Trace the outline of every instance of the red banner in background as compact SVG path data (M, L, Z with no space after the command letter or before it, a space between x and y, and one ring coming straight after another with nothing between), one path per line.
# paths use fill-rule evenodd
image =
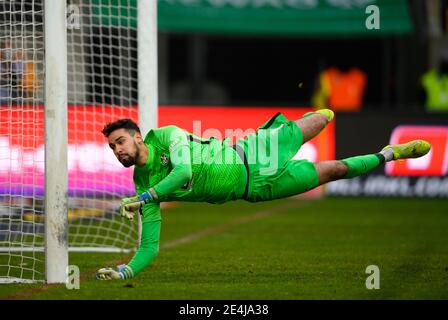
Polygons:
M260 107L194 107L171 106L159 108L159 126L163 126L174 124L190 132L206 138L213 136L219 139L226 137L233 137L232 144L238 139L246 136L245 132L251 130L255 131L258 127L262 125L278 112L280 112L287 118L293 120L299 119L307 112L312 111L312 108L292 108ZM317 161L334 159L335 155L334 121L324 130L299 151L299 156L303 154L302 158L306 158L312 161Z
M105 124L121 118L131 118L138 122L138 112L136 107L89 106L70 106L68 110L68 154L69 194L86 195L104 193L119 195L129 195L134 193L132 178L132 169L123 168L113 154L101 132ZM0 108L0 194L11 194L30 195L43 194L44 176L44 114L42 108L25 110ZM230 137L235 140L241 138L254 131L276 113L280 112L293 121L312 109L306 108L246 107L215 107L163 106L159 108L159 126L176 125L199 136L206 138L213 136L219 139ZM333 159L335 152L334 121L325 130L300 149L297 157L316 161Z
M411 125L403 125L396 127L392 133L390 144L399 144L418 139L422 139L431 143L431 149L429 153L420 158L388 162L386 165L386 173L392 176L443 176L447 175L448 169L448 126Z

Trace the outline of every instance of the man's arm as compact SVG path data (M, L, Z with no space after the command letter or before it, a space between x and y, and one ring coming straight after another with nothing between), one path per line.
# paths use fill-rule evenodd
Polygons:
M135 276L143 270L157 257L159 249L159 245L161 225L160 208L160 204L156 203L152 203L144 206L143 209L142 232L140 246L132 259L128 265L133 270L133 276Z
M168 175L156 185L140 195L139 196L139 200L146 203L158 200L170 194L181 187L192 178L192 169L190 155L190 150L186 132L175 126L169 126L161 128L157 132L157 137L162 144L168 147L170 155L170 160L172 165L172 169Z
M143 270L158 256L161 225L160 203L150 203L143 206L142 211L143 209L142 232L140 246L129 264L119 266L115 269L111 268L102 268L97 273L97 279L103 280L118 279L129 279L135 277Z
M192 178L192 171L190 155L190 149L186 132L179 128L174 126L169 126L159 131L160 133L159 138L161 142L169 148L170 160L173 168L169 174L164 179L154 186L154 189L157 195L164 196L170 194L181 187Z
M97 274L97 279L126 279L134 277L139 273L154 260L158 253L161 223L160 212L160 205L157 199L168 195L182 186L192 178L192 171L190 157L190 151L186 133L178 127L172 126L168 126L158 131L158 137L161 143L169 148L170 158L173 169L166 177L152 188L148 190L143 190L136 188L137 196L122 199L120 209L120 214L132 220L134 215L139 209L143 209L142 235L140 247L129 264L120 266L117 269L107 268L100 269Z

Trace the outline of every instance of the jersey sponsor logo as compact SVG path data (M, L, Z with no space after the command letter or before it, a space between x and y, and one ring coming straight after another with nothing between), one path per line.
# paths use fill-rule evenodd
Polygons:
M166 165L165 166L167 165L169 160L168 159L167 155L164 153L163 152L160 158L162 165Z
M385 170L388 175L395 176L445 176L448 171L448 126L434 126L404 125L395 128L392 134L390 144L401 144L412 140L419 139L427 140L431 145L431 149L429 153L422 157L413 159L405 159L402 161L391 161L386 164Z

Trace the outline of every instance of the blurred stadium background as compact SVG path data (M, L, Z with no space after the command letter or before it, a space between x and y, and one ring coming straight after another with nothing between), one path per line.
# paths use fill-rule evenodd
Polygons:
M447 298L448 292L441 284L447 282L448 252L446 248L448 219L448 2L443 0L294 0L220 0L158 0L158 126L174 124L207 137L219 135L241 137L246 129L256 128L278 110L290 118L297 118L310 110L329 107L336 111L335 122L301 149L299 156L315 161L375 152L387 144L423 137L434 145L432 151L421 159L390 164L360 178L338 181L302 196L252 207L242 202L217 206L202 204L172 204L166 206L160 257L134 282L143 288L124 297L116 284L103 296L113 298L349 298ZM120 168L100 133L105 122L122 117L138 119L137 0L68 0L68 22L69 206L69 243L81 247L87 246L132 249L137 241L137 228L118 219L116 209L120 197L132 194L132 171ZM44 66L42 0L15 0L0 3L0 248L43 246L43 70ZM83 272L83 283L90 289L77 296L61 289L28 292L29 285L0 286L0 297L33 298L97 298L94 293L106 287L93 281L91 274L103 264L127 260L129 253L70 253L70 264L78 264ZM42 252L24 252L0 251L0 278L16 277L40 281L44 279ZM370 264L378 264L384 272L388 286L375 295L364 288L365 268ZM196 235L210 228L214 231L177 248L176 239ZM370 28L374 11L365 11L371 4L379 9L379 28ZM142 292L151 287L147 281L163 286L160 295ZM204 282L188 288L205 274ZM254 257L261 251L267 252L263 259ZM186 259L184 264L176 262L177 255ZM206 265L210 262L217 272L213 273ZM268 246L269 241L278 242L276 248ZM269 210L266 218L256 215ZM249 222L239 223L246 215ZM210 257L222 257L219 263ZM188 284L180 275L191 280Z

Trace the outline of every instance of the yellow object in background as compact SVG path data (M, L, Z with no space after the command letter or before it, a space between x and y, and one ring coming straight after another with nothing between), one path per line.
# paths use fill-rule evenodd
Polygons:
M431 69L422 76L422 85L425 90L426 94L426 99L425 106L428 111L448 111L448 74L443 74L439 75L435 69Z

